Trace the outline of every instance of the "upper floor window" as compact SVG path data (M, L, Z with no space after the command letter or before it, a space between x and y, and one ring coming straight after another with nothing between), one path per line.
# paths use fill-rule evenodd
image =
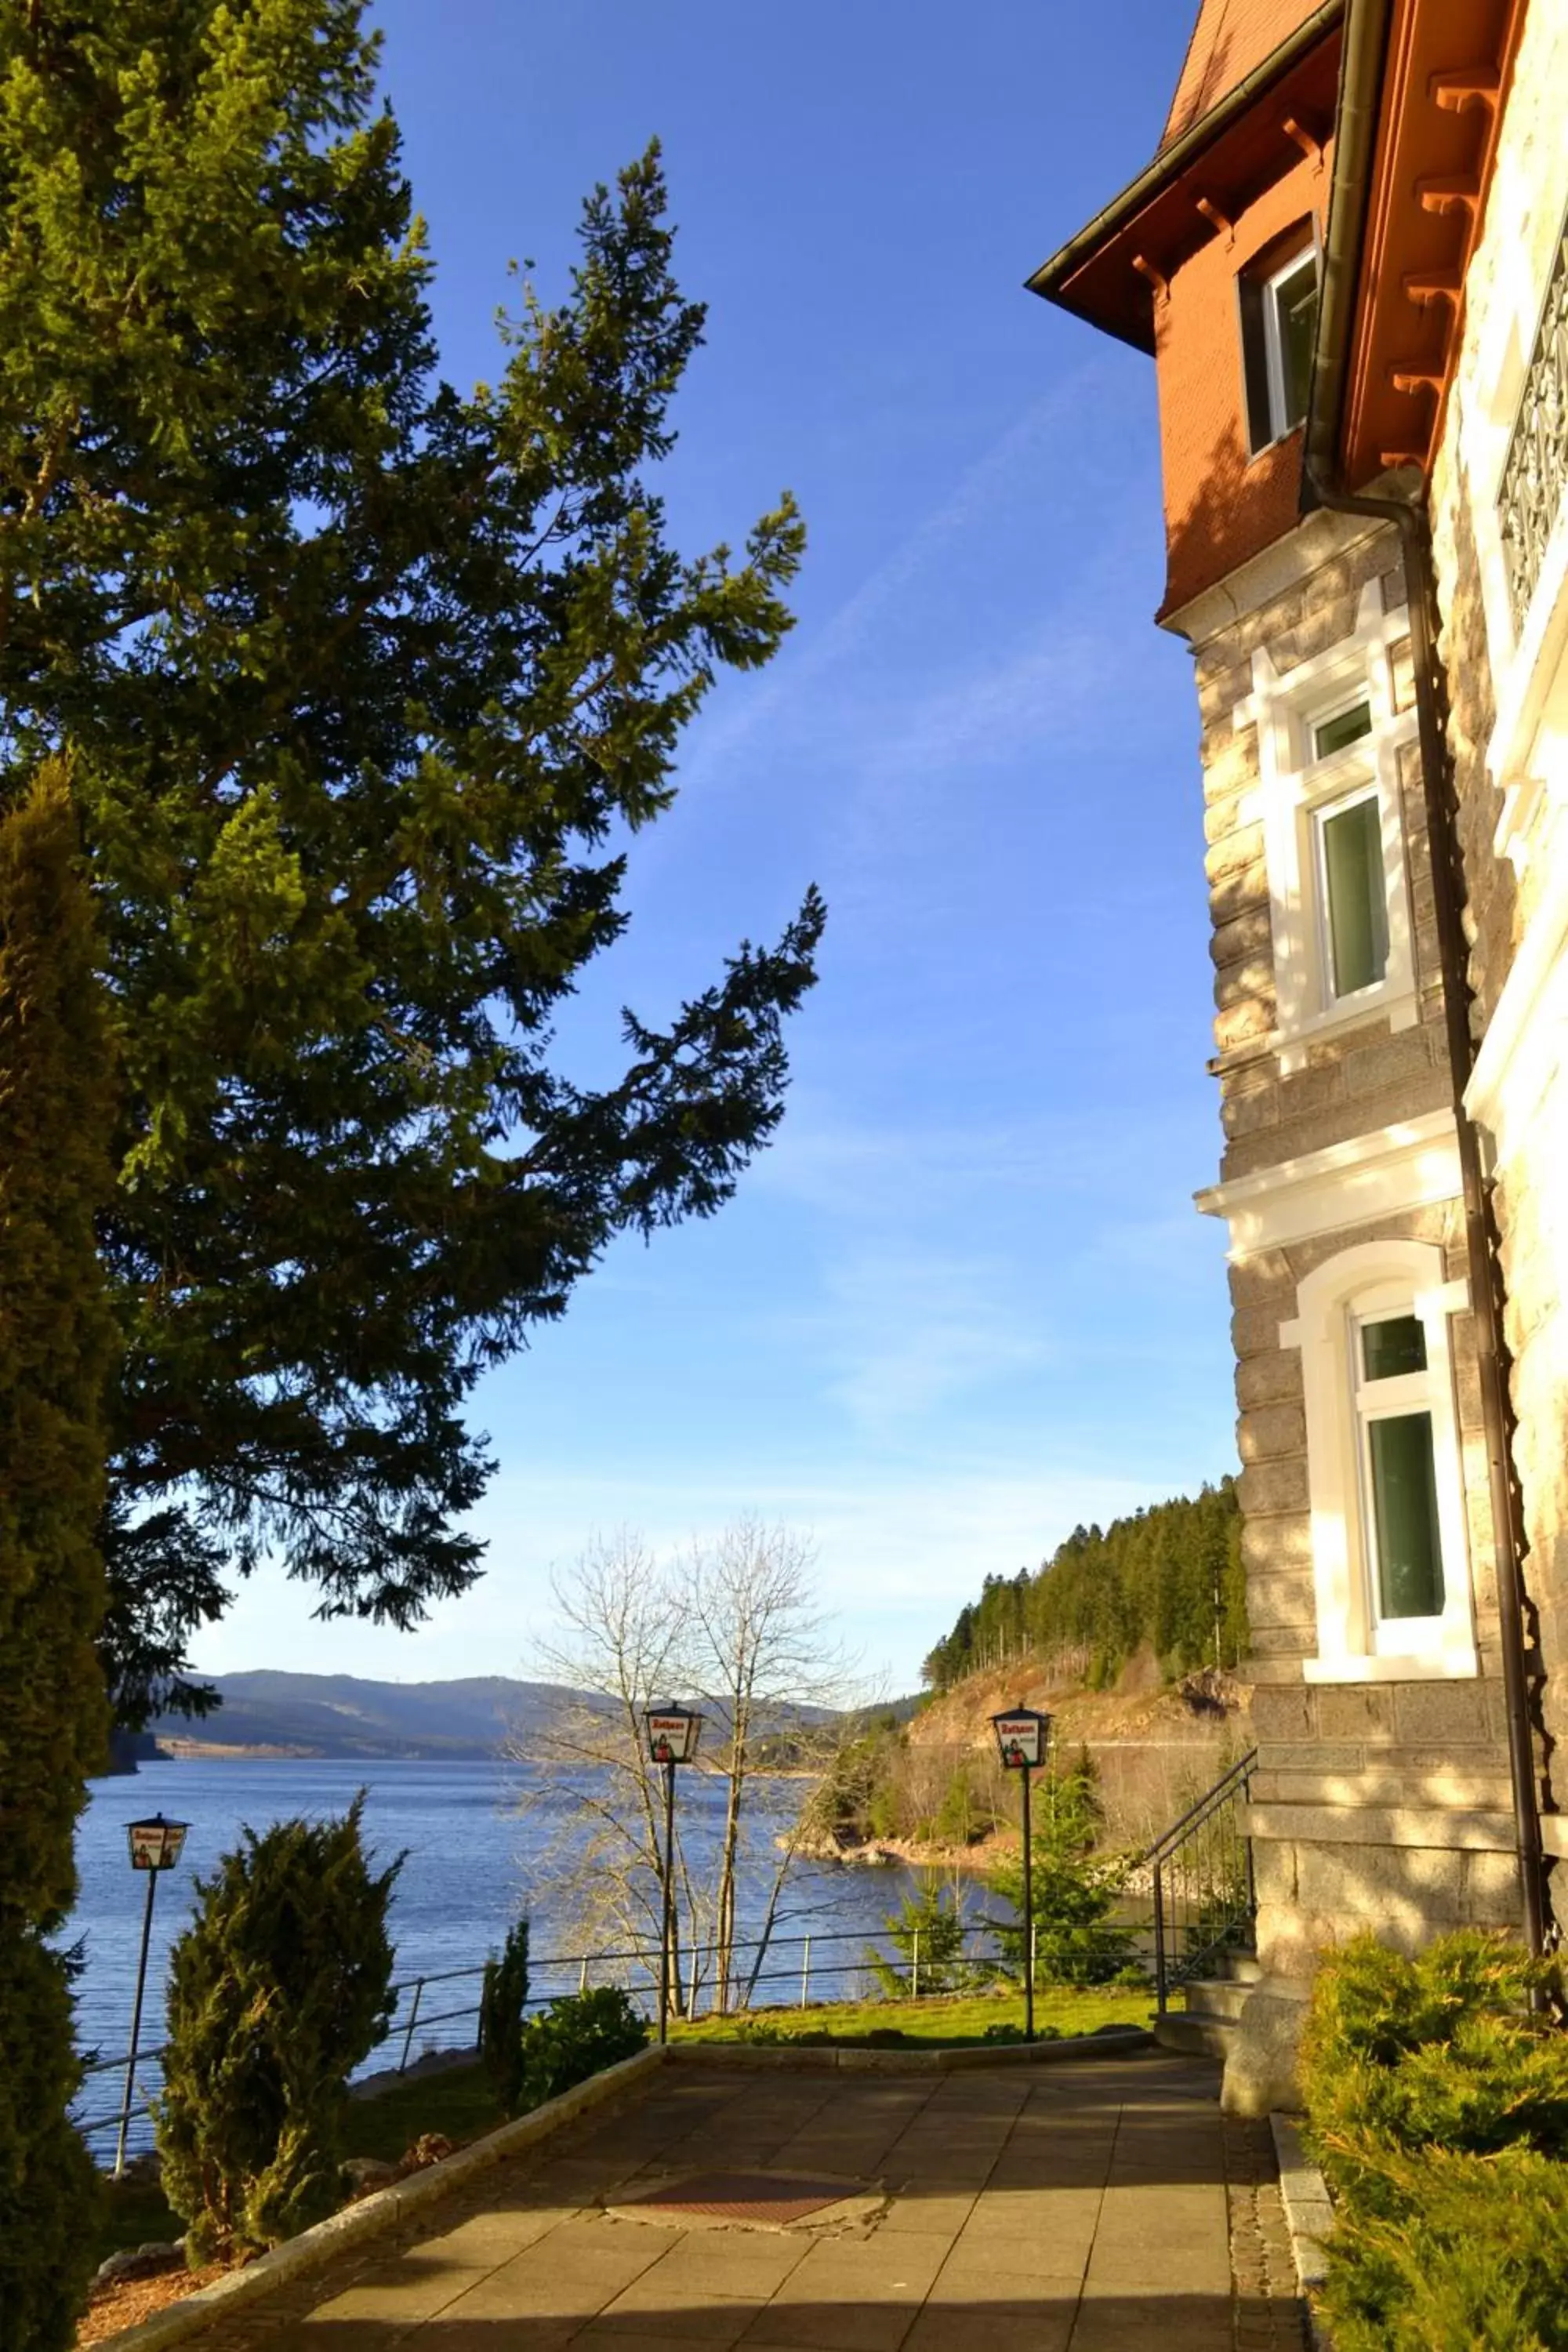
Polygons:
M1373 721L1369 699L1363 694L1343 709L1315 721L1312 730L1312 749L1314 759L1326 759L1372 732Z
M1253 455L1278 440L1303 420L1307 410L1319 294L1317 250L1297 248L1287 260L1271 269L1265 266L1244 273L1237 282L1250 447Z
M1389 940L1382 804L1374 781L1363 789L1312 811L1311 821L1315 836L1321 963L1325 981L1324 1002L1340 1003L1382 983L1387 971Z
M1398 708L1394 679L1408 624L1402 608L1385 608L1382 584L1374 579L1363 588L1353 633L1281 674L1266 645L1253 652L1253 692L1235 706L1236 724L1258 730L1258 787L1242 802L1245 817L1262 822L1268 879L1277 1024L1269 1040L1286 1074L1308 1066L1313 1039L1379 1013L1397 1030L1419 1019L1412 907L1404 836L1405 800L1400 761L1417 736L1415 713Z

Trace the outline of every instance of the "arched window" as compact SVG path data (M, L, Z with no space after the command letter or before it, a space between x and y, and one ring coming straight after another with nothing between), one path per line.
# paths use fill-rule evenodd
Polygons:
M1432 1244L1394 1241L1356 1245L1326 1261L1299 1285L1299 1318L1280 1327L1280 1344L1301 1349L1319 1654L1306 1663L1307 1680L1330 1681L1473 1675L1478 1671L1449 1339L1449 1317L1468 1306L1467 1285L1446 1281L1442 1250Z

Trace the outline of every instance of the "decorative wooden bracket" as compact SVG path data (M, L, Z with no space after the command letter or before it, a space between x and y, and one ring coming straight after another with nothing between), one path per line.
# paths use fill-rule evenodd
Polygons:
M1396 364L1389 369L1389 379L1394 389L1406 394L1415 394L1425 387L1440 394L1445 381L1442 372L1414 364L1405 365Z
M1199 195L1194 199L1196 210L1227 238L1234 239L1234 224L1218 205L1206 196Z
M1280 126L1286 135L1300 151L1305 158L1321 168L1323 162L1324 150L1322 141L1295 117L1288 116L1283 119Z
M1438 299L1446 299L1457 302L1463 287L1462 273L1457 269L1439 269L1405 274L1402 281L1404 289L1409 299L1423 308Z
M1500 93L1500 79L1495 68L1484 66L1460 69L1440 69L1428 78L1428 95L1440 110L1459 112L1473 106L1495 109Z
M1131 267L1150 283L1158 298L1168 299L1170 289L1168 281L1162 272L1141 254L1134 254L1131 257Z
M1473 216L1479 192L1479 180L1472 173L1426 176L1415 180L1415 189L1423 211L1439 215L1458 210Z

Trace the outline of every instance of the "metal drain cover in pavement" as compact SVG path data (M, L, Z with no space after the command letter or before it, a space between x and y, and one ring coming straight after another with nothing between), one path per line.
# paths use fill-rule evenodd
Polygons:
M661 2210L731 2222L766 2222L785 2226L865 2194L864 2183L799 2175L716 2171L694 2174L668 2183L630 2200L641 2213Z

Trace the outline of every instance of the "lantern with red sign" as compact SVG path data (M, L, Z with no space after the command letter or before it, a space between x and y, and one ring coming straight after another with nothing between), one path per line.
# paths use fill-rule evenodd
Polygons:
M144 1911L124 2094L120 2117L114 2177L122 2175L134 2088L134 2082L155 1891L159 1874L178 1864L189 1823L167 1820L162 1813L127 1824L129 1856L132 1869L148 1873L147 1898Z
M992 1718L1003 1769L1028 1771L1044 1762L1051 1719L1047 1714L1024 1707L1016 1707L995 1716Z
M1034 1990L1035 1925L1032 1902L1032 1837L1030 1799L1031 1773L1046 1760L1051 1718L1047 1714L1020 1706L1000 1713L992 1718L1003 1769L1018 1771L1022 1777L1023 1935L1026 2024L1026 2042L1034 2040Z
M127 1831L131 1864L133 1869L155 1872L173 1867L178 1863L189 1823L168 1820L161 1813L129 1824Z
M700 1713L672 1704L647 1708L644 1717L650 1760L665 1771L665 1826L663 1864L661 1955L658 1985L658 2038L661 2044L668 2040L674 1950L674 1882L673 1852L675 1774L677 1766L694 1761L703 1718Z

